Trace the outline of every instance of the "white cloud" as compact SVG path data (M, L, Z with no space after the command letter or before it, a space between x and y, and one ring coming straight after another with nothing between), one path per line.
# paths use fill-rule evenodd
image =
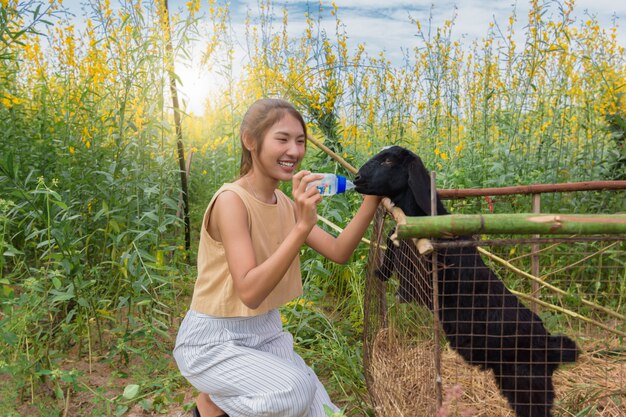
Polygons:
M621 1L609 0L576 0L576 9L582 10L587 9L595 11L604 15L610 15L614 13L621 15L622 19L626 17L626 2Z

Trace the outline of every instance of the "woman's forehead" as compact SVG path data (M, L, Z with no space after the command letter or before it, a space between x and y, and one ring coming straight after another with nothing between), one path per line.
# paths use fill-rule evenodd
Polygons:
M304 131L301 122L297 118L287 112L284 116L277 120L274 124L270 129L270 133L282 133L292 135L304 135Z

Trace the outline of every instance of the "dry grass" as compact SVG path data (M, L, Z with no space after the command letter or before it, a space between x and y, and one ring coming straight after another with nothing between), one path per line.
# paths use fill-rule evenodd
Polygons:
M383 329L378 334L374 342L369 370L374 384L369 389L377 415L396 416L431 417L436 413L435 391L435 373L433 357L433 350L426 347L433 344L427 341L416 347L406 347L400 341L395 334L387 329Z
M617 338L610 341L603 341L603 346L583 345L584 351L577 363L560 371L555 374L555 388L559 402L560 415L568 417L573 416L620 417L626 416L626 351ZM586 409L587 413L580 413Z
M431 417L437 415L449 417L457 416L498 417L515 417L513 413L497 388L492 374L466 364L460 356L450 349L444 348L441 359L443 391L443 405L437 414L435 387L434 346L432 340L409 344L385 328L379 332L374 343L370 365L368 370L374 383L370 391L376 411L381 416ZM557 399L554 408L555 416L568 417L573 416L626 417L626 352L604 357L601 352L619 352L620 344L617 340L609 346L601 349L583 345L584 352L576 364L560 368L554 375Z

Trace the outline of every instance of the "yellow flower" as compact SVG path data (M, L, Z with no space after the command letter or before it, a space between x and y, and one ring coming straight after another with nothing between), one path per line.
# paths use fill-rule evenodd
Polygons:
M10 108L17 104L20 104L24 102L24 100L17 97L9 93L5 93L5 95L0 101L5 107L6 108Z
M191 0L193 1L188 1L186 4L186 6L191 16L194 16L200 9L200 1L196 0Z
M75 151L75 148L72 146L70 146L69 149L70 154L73 155L74 155Z

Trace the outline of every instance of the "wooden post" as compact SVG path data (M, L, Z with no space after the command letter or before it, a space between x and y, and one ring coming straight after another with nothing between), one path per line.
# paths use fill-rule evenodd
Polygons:
M181 118L181 112L178 97L174 60L174 55L172 43L168 0L163 0L163 21L166 25L164 34L165 38L165 57L167 70L169 77L175 127L180 179L181 185L184 231L186 252L185 259L188 259L188 255L191 245L190 218L189 210L188 179L186 173L186 169Z
M185 172L188 179L190 178L190 173L192 158L194 153L192 149L189 153L188 157L186 159L186 168ZM184 194L182 190L179 194L179 202L176 216L181 218L183 211L184 199L183 194Z
M539 261L539 255L540 245L537 243L533 243L531 246L531 274L536 277L539 277L539 272L540 268ZM532 194L532 213L541 213L541 194ZM536 298L538 297L540 289L539 283L532 281L531 285L532 287L532 296ZM538 306L535 302L531 302L531 310L536 313L538 313ZM532 236L538 238L540 237L539 233Z
M438 279L437 256L437 252L435 249L432 253L432 275L433 299L434 347L435 377L436 389L437 411L441 408L443 400L442 387L441 364L440 339L439 309L438 290ZM430 179L431 195L431 216L437 216L437 206L436 173L432 170Z

